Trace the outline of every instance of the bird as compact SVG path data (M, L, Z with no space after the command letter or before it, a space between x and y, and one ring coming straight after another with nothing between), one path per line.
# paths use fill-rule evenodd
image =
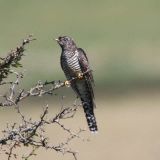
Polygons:
M94 100L95 101L93 88L94 82L93 75L90 68L89 63L87 56L85 52L82 48L78 48L72 37L66 36L59 36L56 40L60 46L62 51L61 54L60 59L61 67L67 79L67 81L65 81L65 86L70 85L75 92L77 96L78 97L79 97L82 103L83 109L85 114L89 129L92 133L97 133L98 129L94 112L95 104Z

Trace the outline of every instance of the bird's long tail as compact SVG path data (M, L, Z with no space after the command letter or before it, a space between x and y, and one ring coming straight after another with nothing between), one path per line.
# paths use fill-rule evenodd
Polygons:
M97 125L96 120L93 109L94 109L93 102L94 101L87 100L89 101L85 101L82 99L81 98L83 107L85 113L88 125L89 128L91 132L95 133L99 130L98 129Z

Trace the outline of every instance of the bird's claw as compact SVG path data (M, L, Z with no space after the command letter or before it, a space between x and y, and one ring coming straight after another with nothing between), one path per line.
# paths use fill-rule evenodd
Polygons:
M83 73L78 73L77 75L78 79L83 79Z
M64 83L66 87L70 87L71 84L70 81L66 80Z

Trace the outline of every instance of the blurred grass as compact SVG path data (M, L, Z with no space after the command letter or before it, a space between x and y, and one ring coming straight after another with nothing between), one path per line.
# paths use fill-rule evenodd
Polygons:
M0 0L0 45L0 52L2 56L18 44L19 40L29 34L33 33L38 40L30 45L27 49L26 56L23 60L24 66L27 71L25 84L30 85L39 79L63 79L64 77L59 64L60 48L53 39L61 35L69 35L73 37L79 46L85 49L88 55L92 67L94 71L95 79L98 88L127 88L140 84L155 86L153 85L159 86L160 80L160 45L159 47L160 39L160 23L159 19L160 13L160 2L157 0L137 0L133 1L129 0L102 0L98 1L94 0L83 1L67 0L69 1L61 0L32 1L30 0L26 1L20 0L11 1L7 0Z
M97 135L92 135L88 130L81 136L85 138L91 140L89 141L74 140L71 144L71 147L78 152L78 160L86 160L90 157L89 159L95 160L99 159L116 160L158 160L160 157L159 149L160 145L160 138L159 140L160 130L159 124L160 118L159 114L160 112L160 92L149 92L145 93L133 93L129 95L125 96L108 96L103 99L96 99L97 107L95 110L97 121L99 127L99 131ZM26 102L21 108L21 112L28 118L32 117L33 120L38 120L42 110L42 106L44 105L46 98L41 97L34 103ZM80 128L87 129L87 125L82 108L79 108L74 118L69 120L64 120L62 123L67 127L72 129L72 130L76 131ZM1 115L0 118L0 130L2 130L6 127L6 123L20 122L20 118L14 108L0 108ZM37 153L37 156L30 158L33 160L55 159L62 160L70 160L73 158L69 155L63 155L54 151L40 149ZM58 144L68 137L59 127L53 125L45 128L46 134L50 137L50 141L54 144ZM59 102L59 97L52 96L52 98L49 102L49 113L48 118L53 117L59 110L61 106ZM16 160L21 160L20 155L29 153L29 148L20 148L14 152L19 154ZM66 100L64 100L64 105L67 106L73 102L73 101L66 103ZM4 154L1 154L1 159L5 160Z

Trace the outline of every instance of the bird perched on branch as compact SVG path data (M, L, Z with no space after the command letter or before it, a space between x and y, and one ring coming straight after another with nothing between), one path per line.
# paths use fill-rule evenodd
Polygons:
M86 117L88 125L89 128L91 132L97 132L98 128L97 129L96 119L94 113L94 109L95 105L94 100L94 94L93 90L92 85L94 82L92 73L90 69L88 59L83 49L77 47L75 43L71 37L66 36L62 36L57 38L56 40L62 49L61 58L61 65L62 69L64 72L68 81L65 82L66 85L71 85L71 86L81 100L82 104ZM74 80L71 79L74 78Z

